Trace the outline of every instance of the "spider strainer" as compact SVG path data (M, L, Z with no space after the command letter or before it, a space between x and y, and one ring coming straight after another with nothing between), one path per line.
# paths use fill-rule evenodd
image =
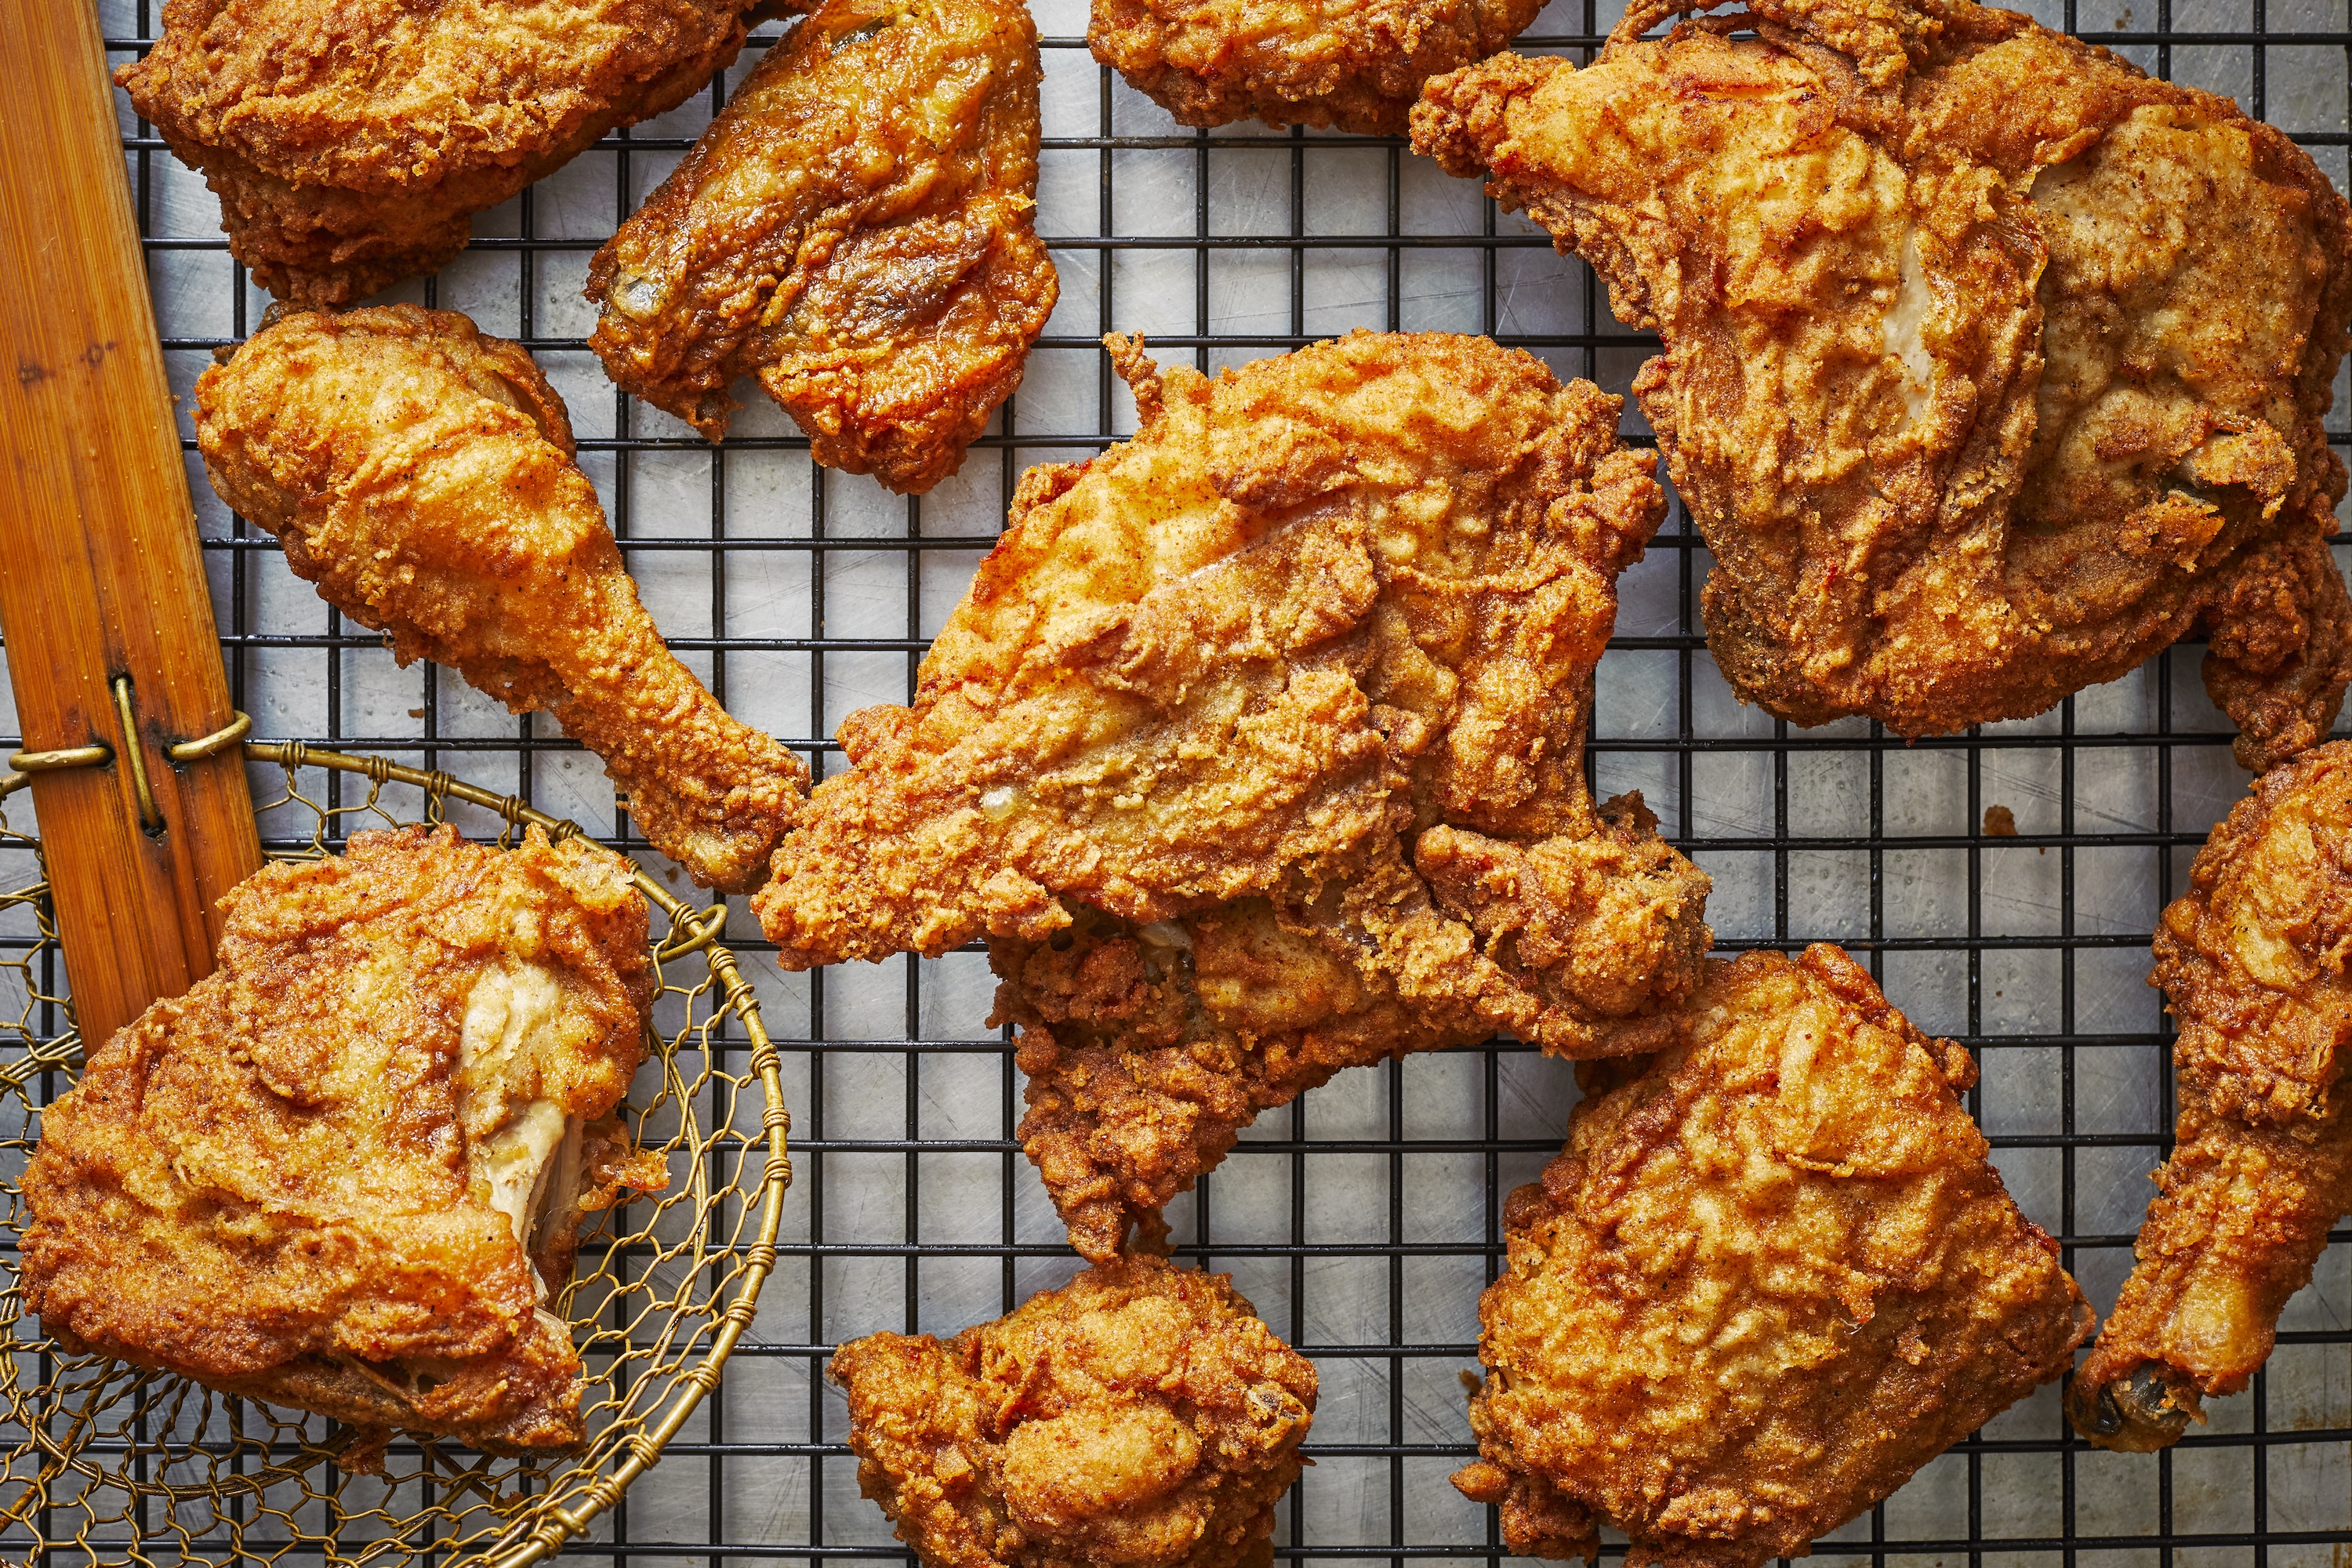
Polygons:
M448 1440L397 1436L380 1478L344 1471L336 1459L350 1433L323 1418L221 1394L182 1379L59 1350L24 1312L15 1277L15 1238L24 1221L17 1182L38 1135L40 1108L70 1087L82 1048L70 1026L45 884L0 894L0 1192L6 1198L6 1289L0 1291L1 1379L8 1416L0 1432L0 1555L12 1562L221 1563L290 1562L389 1565L428 1561L520 1568L587 1531L660 1452L715 1384L771 1270L790 1170L777 1057L733 954L719 942L726 907L696 910L641 871L635 884L656 910L651 954L658 982L651 1055L626 1104L641 1146L674 1154L672 1187L611 1211L583 1237L573 1283L555 1307L573 1322L588 1376L582 1406L591 1442L579 1457L530 1459L485 1456ZM265 824L295 821L293 857L323 854L357 828L444 821L453 801L485 808L503 846L533 823L559 837L580 831L512 798L376 757L350 756L294 742L247 743L246 758L282 768L283 792L260 808ZM0 780L0 857L37 865L37 837L9 827L5 799L25 778ZM364 780L363 799L343 805L302 775L322 770Z

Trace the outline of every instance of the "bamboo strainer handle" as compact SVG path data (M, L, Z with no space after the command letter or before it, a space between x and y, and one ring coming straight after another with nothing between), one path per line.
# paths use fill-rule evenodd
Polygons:
M26 749L11 761L33 775L31 786L78 1023L94 1046L162 996L175 995L210 971L220 928L215 900L262 861L197 541L188 482L131 208L100 36L91 0L8 1L0 6L0 314L8 362L0 365L0 625Z

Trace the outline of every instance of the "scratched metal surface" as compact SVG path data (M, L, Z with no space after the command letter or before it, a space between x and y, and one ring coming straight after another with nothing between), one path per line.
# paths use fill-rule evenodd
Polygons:
M1334 134L1181 131L1087 55L1083 0L1038 0L1047 79L1039 222L1062 274L1062 300L1022 389L958 476L917 502L813 467L790 423L753 394L723 449L615 393L585 347L587 258L691 143L721 90L602 144L476 225L476 246L442 273L387 296L468 310L488 331L525 339L563 394L646 600L677 647L734 710L834 770L833 728L852 709L909 695L916 662L995 533L1020 469L1094 451L1132 428L1132 410L1096 344L1106 329L1146 331L1160 355L1216 368L1357 327L1482 331L1621 393L1652 343L1613 321L1586 268L1401 145ZM2112 1301L2170 1123L2166 1025L2146 980L2147 933L2208 828L2245 787L2186 647L2040 719L1909 746L1858 721L1799 731L1734 701L1698 637L1695 599L1708 563L1677 516L1624 584L1617 639L1600 668L1591 769L1602 793L1636 786L1717 885L1709 913L1727 946L1843 942L1920 1025L1966 1040L1985 1068L1972 1104L2026 1213L2056 1235L2095 1305ZM824 1362L833 1343L880 1328L950 1332L1067 1278L1076 1266L1013 1134L1021 1089L1006 1042L982 1026L992 984L977 952L794 976L777 973L739 903L731 938L752 955L765 1018L784 1049L797 1165L780 1268L709 1413L571 1556L629 1564L903 1559L878 1511L859 1499ZM1233 1275L1272 1325L1317 1361L1324 1387L1307 1475L1283 1507L1276 1554L1297 1562L1499 1561L1491 1517L1444 1484L1470 1448L1458 1373L1475 1361L1475 1300L1497 1258L1500 1200L1556 1149L1576 1092L1568 1068L1505 1042L1349 1072L1262 1122L1172 1217L1182 1257ZM2352 1541L2352 1250L2339 1244L2290 1309L2270 1369L2174 1452L2155 1458L2097 1454L2069 1439L2053 1392L2026 1400L1819 1549L1835 1561L2338 1563ZM190 456L227 668L257 731L422 761L614 833L611 790L593 757L425 667L404 670L288 573L275 546L215 501ZM2343 184L2352 67L2345 0L2072 0L2038 15L2109 43L2148 69L2227 93L2296 135ZM224 252L214 198L123 106L125 146L175 387L184 395L216 345L244 337L266 303ZM1521 47L1585 52L1608 29L1612 5L1559 0ZM102 0L113 58L127 59L159 20L142 0ZM2017 837L1980 835L1991 805L2014 812Z

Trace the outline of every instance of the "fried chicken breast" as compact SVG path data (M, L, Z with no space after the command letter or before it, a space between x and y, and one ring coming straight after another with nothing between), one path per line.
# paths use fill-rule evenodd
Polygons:
M2336 742L2268 773L2213 831L2193 866L2189 891L2167 909L2156 936L2153 984L2162 987L2179 1028L2175 1049L2179 1113L2176 1145L2137 1237L2136 1267L2070 1391L2069 1415L2083 1436L2100 1447L2143 1452L2172 1444L2208 1396L2240 1393L2270 1354L2281 1310L2311 1279L2331 1227L2352 1209L2352 1100L2342 1088L2352 1012L2352 743Z
M602 313L591 343L620 386L721 439L730 420L730 382L751 374L810 437L815 461L919 494L955 471L993 410L1013 392L1058 295L1057 275L1034 226L1040 129L1038 44L1034 26L1019 0L825 0L757 66L684 162L593 258L585 294Z
M1606 279L1618 316L1664 339L1634 388L1717 561L1703 601L1710 647L1740 695L1799 723L1864 713L1909 736L2036 713L2201 629L2210 633L2208 689L2240 728L2239 761L2256 771L2324 738L2352 671L2346 588L2325 547L2347 479L2322 426L2352 315L2352 211L2301 148L2221 97L2152 79L2112 54L1968 0L1768 0L1643 41L1643 27L1681 7L1663 0L1635 8L1591 67L1506 56L1433 81L1413 117L1413 144L1458 174L1488 170L1497 199L1526 210Z
M1514 1554L1596 1560L1603 1522L1632 1538L1626 1563L1747 1568L1789 1555L1892 1492L1920 1466L2066 1366L2094 1322L2052 1239L2019 1215L1988 1158L1988 1145L1957 1097L1976 1077L1965 1050L1922 1035L1840 949L1816 944L1797 960L1759 951L1717 968L1684 1020L1687 1037L1646 1064L1611 1062L1591 1068L1562 1154L1507 1201L1507 1269L1481 1299L1481 1358L1491 1371L1470 1405L1482 1457L1454 1478L1474 1500L1500 1504L1503 1536Z
M1590 676L1613 626L1615 574L1640 553L1664 510L1651 460L1617 441L1618 401L1482 338L1361 333L1220 375L1155 367L1129 340L1109 340L1139 407L1137 437L1086 464L1033 468L1017 491L1012 522L922 665L915 705L854 713L840 731L853 770L819 786L754 907L788 969L989 940L1001 1016L1020 1023L1029 1110L1021 1132L1081 1251L1098 1262L1231 1146L1237 1127L1348 1065L1512 1031L1570 1056L1640 1048L1640 1021L1687 995L1711 938L1702 918L1707 879L1654 837L1636 799L1596 816L1580 769Z
M1542 10L1542 0L1094 0L1087 37L1094 56L1187 126L1215 127L1254 116L1276 126L1301 124L1369 134L1401 135L1425 80L1435 75L1476 62L1507 47Z
M1271 1333L1225 1277L1174 1268L1157 1258L1140 1257L1083 1271L1066 1287L1037 1295L1006 1318L966 1331L944 1345L930 1335L877 1334L836 1350L828 1376L845 1390L861 1492L879 1504L927 1568L1234 1568L1267 1563L1275 1505L1302 1470L1297 1448L1311 1423L1318 1384L1313 1365Z
M551 844L534 827L512 852L468 843L448 826L354 834L346 856L268 866L227 894L218 970L95 1048L75 1087L48 1108L21 1187L29 1215L19 1274L26 1307L60 1342L189 1376L224 1392L319 1413L356 1426L441 1434L497 1452L570 1448L583 1442L581 1362L553 1306L570 1280L579 1226L626 1185L656 1190L667 1183L659 1157L637 1153L614 1113L641 1059L653 990L646 909L624 858L579 838Z
M269 325L199 379L194 393L196 435L214 488L228 504L279 537L290 566L347 616L387 636L402 665L424 657L456 667L469 682L520 712L542 708L604 760L645 837L706 886L741 891L763 879L767 858L804 795L806 766L768 735L737 722L671 653L641 605L592 485L576 463L564 404L520 345L481 334L464 315L403 305L332 315L296 311Z
M308 306L345 305L448 261L468 243L470 215L504 202L613 130L673 109L733 61L759 0L440 0L425 5L383 0L166 0L162 37L114 78L184 163L202 172L220 200L231 251L274 296Z

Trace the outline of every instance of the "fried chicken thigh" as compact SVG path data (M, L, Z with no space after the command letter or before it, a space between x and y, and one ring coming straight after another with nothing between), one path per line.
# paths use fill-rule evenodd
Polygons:
M1236 1128L1348 1066L1512 1031L1571 1057L1640 1048L1643 1020L1687 995L1706 947L1706 877L1654 837L1636 798L1596 816L1580 769L1590 676L1613 625L1615 574L1640 553L1664 510L1651 460L1617 441L1618 401L1482 338L1360 333L1209 379L1187 369L1159 370L1127 339L1110 340L1140 410L1137 437L1086 464L1033 468L1017 491L1013 521L923 663L915 707L866 709L841 727L852 771L820 786L754 907L789 969L989 939L1001 1016L1020 1023L1029 1110L1021 1131L1080 1251L1098 1262L1232 1146Z
M117 70L116 80L183 161L201 172L220 199L231 251L273 295L308 306L351 304L406 277L439 268L468 243L470 215L502 203L616 128L673 109L732 62L757 0L444 0L426 5L385 0L166 0L163 34L146 56Z
M573 459L573 441L562 402L521 346L481 334L464 315L403 305L331 315L297 311L268 326L199 379L194 393L197 437L213 485L226 502L280 538L290 566L347 616L387 636L402 665L422 657L455 666L470 683L520 712L542 708L604 760L644 835L703 885L741 891L763 879L767 858L801 804L807 770L771 737L737 722L667 648L638 598L593 488Z
M1057 276L1034 226L1040 130L1038 45L1034 26L1019 0L826 0L761 62L683 163L593 258L585 293L602 312L592 343L617 384L720 440L730 424L731 380L752 374L810 437L815 461L919 494L955 471L993 410L1012 394L1058 296Z
M1400 135L1426 79L1475 62L1506 47L1540 12L1543 0L1094 0L1087 38L1095 57L1189 127L1214 127L1255 116L1270 124L1328 127L1366 134Z
M2084 1436L2101 1447L2140 1452L2168 1446L2200 1412L2201 1396L2240 1393L2270 1354L2282 1308L2310 1279L2332 1226L2352 1209L2352 1099L2342 1088L2352 1010L2352 743L2335 742L2265 775L2214 831L2193 865L2189 891L2166 910L2155 941L2153 984L2162 987L2180 1028L2175 1049L2179 1113L2176 1146L2137 1237L2136 1267L2070 1392L2069 1415Z
M646 906L622 858L579 838L551 845L535 827L513 852L467 843L446 827L354 834L345 857L269 866L227 894L218 969L180 998L160 1002L92 1053L76 1087L47 1109L22 1190L32 1221L22 1237L25 1304L58 1341L366 1428L443 1434L495 1452L576 1447L583 1439L581 1362L553 1306L570 1280L580 1225L627 1186L656 1190L667 1183L659 1157L637 1152L614 1115L640 1061L653 990Z
M1618 316L1664 339L1634 386L1716 561L1703 601L1711 649L1740 695L1799 723L1865 713L1910 736L2035 713L2203 628L2208 689L2241 729L2239 761L2256 771L2323 738L2352 673L2346 587L2325 546L2347 480L2322 427L2352 312L2352 212L2302 149L2216 96L2149 79L2112 54L1968 0L1769 0L1643 41L1642 28L1681 7L1664 0L1634 10L1591 67L1506 56L1433 81L1413 117L1413 145L1539 221L1606 279Z
M1297 1447L1311 1424L1318 1384L1313 1365L1273 1335L1224 1276L1175 1268L1157 1258L1140 1257L1083 1271L1066 1288L1039 1294L1004 1319L966 1331L944 1345L930 1335L877 1334L836 1350L828 1375L846 1391L861 1491L882 1507L927 1568L1235 1568L1267 1563L1275 1504L1301 1473Z
M1958 1094L1976 1076L1964 1049L1922 1035L1840 949L1818 944L1796 960L1760 951L1717 967L1683 1020L1686 1037L1649 1062L1594 1064L1560 1156L1507 1201L1507 1269L1481 1299L1481 1356L1491 1371L1470 1407L1482 1457L1454 1478L1474 1500L1500 1504L1503 1537L1514 1554L1596 1560L1603 1522L1629 1535L1628 1567L1748 1568L1789 1555L1894 1491L1922 1465L2040 1384L2062 1375L2094 1322L2052 1239L2018 1214Z

